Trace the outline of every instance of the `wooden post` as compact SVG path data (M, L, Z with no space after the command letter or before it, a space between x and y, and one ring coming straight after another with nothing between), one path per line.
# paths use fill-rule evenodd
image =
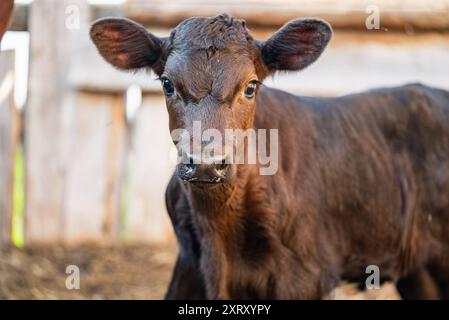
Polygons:
M65 25L66 16L65 9L70 1L41 0L32 3L30 13L30 66L29 101L26 111L25 138L26 172L25 241L44 240L54 240L61 237L64 211L65 180L66 174L65 155L69 137L68 125L73 111L65 101L70 91L66 81L67 68L73 41L76 37L76 30L69 30Z
M164 242L174 237L165 204L165 189L174 170L175 164L169 157L173 147L168 127L168 116L163 97L149 94L144 96L142 104L138 112L133 132L131 138L131 148L130 155L132 160L130 166L131 171L129 189L129 200L127 233L130 240L147 240L157 242Z
M0 53L0 248L5 244L10 243L11 237L11 220L13 208L13 183L14 161L18 140L18 119L13 99L14 77L14 51L4 51Z
M30 94L26 114L26 189L25 241L78 240L114 238L118 233L117 223L119 214L119 188L125 129L123 100L120 94L98 94L86 92L79 92L71 86L69 79L70 69L81 52L90 42L88 34L90 15L89 6L85 0L41 0L32 2L30 16L31 47ZM77 17L80 24L77 28Z
M74 103L74 113L71 118L71 137L65 165L66 171L65 180L63 220L61 226L63 239L68 241L81 240L111 240L118 236L119 207L121 174L123 165L125 128L124 115L124 100L121 94L108 94L81 92L76 95Z

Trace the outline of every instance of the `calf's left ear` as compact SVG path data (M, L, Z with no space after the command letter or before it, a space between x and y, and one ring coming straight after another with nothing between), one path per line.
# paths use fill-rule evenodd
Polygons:
M315 61L321 54L330 40L332 35L332 30L329 24L323 20L310 18L304 19L296 19L287 23L267 40L261 43L261 53L263 62L270 71L281 70L300 70L306 67Z
M134 70L142 68L152 68L158 74L162 73L164 52L166 39L157 37L146 30L143 26L125 18L104 18L93 23L90 32L90 36L102 57L108 62L119 69L126 70Z

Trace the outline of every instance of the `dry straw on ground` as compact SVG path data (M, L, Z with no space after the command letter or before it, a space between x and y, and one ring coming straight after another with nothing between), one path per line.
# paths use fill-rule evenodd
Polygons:
M173 245L159 246L139 244L121 244L110 246L94 244L85 244L77 246L50 245L42 246L31 246L24 249L8 248L0 252L0 299L162 299L168 284L176 256L177 248ZM328 299L397 299L398 296L393 285L387 284L378 290L358 291L353 284L343 284L329 295ZM80 268L81 278L81 285L80 290L68 290L65 285L67 276L65 272L67 265L76 265Z

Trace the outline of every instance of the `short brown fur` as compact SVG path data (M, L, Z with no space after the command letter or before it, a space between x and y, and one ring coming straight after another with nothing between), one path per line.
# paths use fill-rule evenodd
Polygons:
M343 279L365 283L367 265L378 265L382 280L398 281L398 289L405 298L449 297L449 219L449 92L416 84L333 98L313 98L296 96L260 85L254 98L245 98L242 93L250 79L260 81L277 71L300 70L316 60L330 40L331 30L328 24L316 19L297 19L288 23L265 42L253 40L243 21L224 15L211 18L191 18L180 24L168 38L157 38L129 20L117 19L99 20L92 28L91 35L100 52L110 62L121 69L151 68L174 87L174 94L167 94L167 106L170 117L170 129L183 128L190 130L192 121L200 119L206 126L220 129L232 128L279 129L279 170L275 175L261 176L258 171L259 165L232 165L232 177L220 184L191 183L181 180L175 172L167 189L167 206L180 246L180 252L167 296L171 299L206 298L215 299L266 298L307 299L322 298ZM433 281L437 288L431 291L426 284ZM119 31L122 35L108 34L112 30Z

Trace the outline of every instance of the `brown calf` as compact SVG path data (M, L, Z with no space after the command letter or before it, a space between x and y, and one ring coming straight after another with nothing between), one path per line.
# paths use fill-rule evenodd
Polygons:
M191 18L179 24L167 38L158 38L130 20L113 18L99 20L92 27L91 36L101 55L117 68L124 70L150 68L160 77L165 92L171 130L181 128L192 134L194 121L200 121L204 129L214 128L222 133L227 129L278 129L278 172L273 175L260 175L260 164L236 164L227 162L230 150L226 149L214 157L221 161L211 163L195 163L196 150L180 148L180 153L190 160L180 164L167 189L167 206L180 246L180 251L167 298L269 298L312 299L321 298L343 279L364 282L367 265L379 266L381 280L396 280L400 291L405 298L430 297L416 279L431 275L438 287L438 295L447 299L449 294L449 260L449 93L417 84L334 98L313 98L296 96L260 85L263 79L277 71L303 69L317 59L331 38L331 27L318 19L298 19L289 22L264 42L253 39L242 20L221 15L213 18Z
M0 42L9 25L9 21L13 11L14 1L12 0L4 0L0 1Z

